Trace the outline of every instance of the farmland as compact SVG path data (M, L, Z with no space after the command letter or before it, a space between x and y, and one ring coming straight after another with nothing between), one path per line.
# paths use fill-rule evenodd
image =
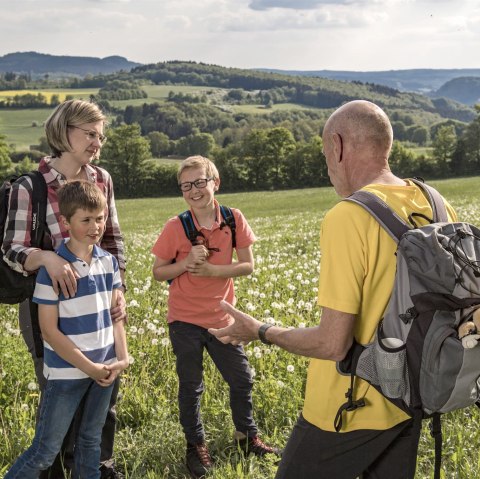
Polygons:
M185 208L182 198L119 200L118 207L129 259L127 276L129 321L127 328L132 363L123 376L121 398L118 404L119 424L116 447L116 459L128 479L188 478L184 462L185 444L178 420L175 364L165 320L168 285L152 281L150 249L164 221ZM273 320L285 326L306 327L317 324L320 318L316 302L320 255L318 244L319 226L324 214L338 200L332 188L219 195L220 203L241 208L259 238L253 249L257 267L251 276L235 280L239 307L262 320ZM0 476L17 455L26 448L33 435L35 412L38 399L32 364L19 333L16 307L0 305ZM264 439L283 447L301 408L308 360L257 342L245 347L254 372L254 413ZM244 458L232 444L233 427L228 406L228 390L207 355L205 361L205 393L201 404L209 445L217 465L208 477L219 479L272 479L276 469L273 459ZM478 452L471 446L479 443L479 409L470 408L444 417L444 477L460 479L479 478ZM456 209L461 219L480 225L480 202L479 177L434 183ZM434 453L426 422L421 440L417 479L431 478Z

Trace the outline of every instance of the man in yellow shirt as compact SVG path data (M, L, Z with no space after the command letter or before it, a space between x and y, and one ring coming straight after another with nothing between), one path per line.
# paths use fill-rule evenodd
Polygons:
M322 223L320 243L322 254L318 303L322 308L321 323L313 328L290 329L264 324L228 305L221 306L235 318L235 323L227 328L209 331L222 341L236 344L257 339L275 344L292 353L313 358L309 366L304 408L287 444L276 477L280 479L354 479L361 475L363 479L414 479L417 449L420 431L409 416L392 404L367 383L357 378L355 383L354 400L364 399L366 405L344 415L341 430L335 433L335 416L345 400L345 393L350 386L350 377L338 373L336 362L344 359L354 340L365 345L373 340L378 322L382 318L392 291L396 265L395 256L396 244L374 218L360 206L349 202L340 202L327 213ZM392 126L383 110L373 103L358 100L347 103L335 111L328 120L323 131L324 150L330 179L338 195L345 198L358 190L365 189L377 195L407 222L411 213L421 213L416 218L432 218L432 211L427 199L417 186L394 175L387 164L393 140ZM446 205L451 220L456 219L453 210Z

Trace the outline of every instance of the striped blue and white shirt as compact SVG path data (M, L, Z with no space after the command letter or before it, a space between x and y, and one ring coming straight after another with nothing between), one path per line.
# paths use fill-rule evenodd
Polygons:
M92 361L96 363L110 364L116 360L112 322L110 312L113 289L121 287L121 278L117 260L109 253L94 244L92 260L90 265L70 252L64 240L56 253L71 263L80 276L77 282L77 293L75 297L65 298L63 294L57 295L52 286L52 281L44 267L40 268L37 277L33 301L39 304L53 304L58 305L58 329L64 334ZM60 357L45 340L44 342L44 375L48 380L63 379L80 379L89 376Z

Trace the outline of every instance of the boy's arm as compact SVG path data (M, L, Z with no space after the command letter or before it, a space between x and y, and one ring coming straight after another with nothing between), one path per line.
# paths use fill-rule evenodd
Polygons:
M239 248L236 250L237 254L237 261L233 261L231 264L223 265L216 265L212 264L207 261L201 264L187 264L187 270L194 276L205 276L225 278L230 278L249 275L253 272L254 266L254 261L252 247L251 245L244 248Z
M192 247L187 257L180 261L172 263L172 260L167 260L157 257L155 257L153 268L153 276L158 281L162 281L171 280L179 276L188 270L188 265L200 264L205 262L208 255L208 251L204 245L197 245Z
M128 357L128 351L126 338L126 334L123 321L118 322L113 322L113 330L115 349L117 360L117 362L111 365L110 364L110 369L115 369L120 371L126 368L129 364ZM119 298L119 290L114 288L112 295L112 307L116 304Z
M111 373L102 364L94 363L84 355L80 349L66 336L58 329L58 305L46 304L39 304L38 310L39 318L39 322L43 338L54 350L60 357L82 371L93 379L98 380L107 378Z
M127 368L129 364L128 353L126 338L126 334L123 321L113 321L112 320L115 350L117 360L113 363L106 365L105 368L109 371L110 375L106 378L97 381L98 384L102 386L107 386L112 383L123 370ZM112 298L111 307L114 308L122 295L118 288L112 291Z

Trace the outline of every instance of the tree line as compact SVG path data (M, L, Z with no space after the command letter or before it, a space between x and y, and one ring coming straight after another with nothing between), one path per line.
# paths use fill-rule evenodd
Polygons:
M217 165L222 179L222 191L278 190L282 189L326 186L330 184L324 156L321 135L315 134L299 139L286 126L276 125L262 128L250 128L240 140L222 147L215 142L211 134L193 133L177 139L184 149L182 157L194 154L203 154L210 157ZM178 194L176 172L178 163L152 160L152 148L156 140L170 142L166 134L153 130L143 136L141 124L124 122L108 128L108 142L103 147L100 163L113 175L117 197L142 197L169 196ZM396 139L390 157L391 169L401 177L422 176L428 179L475 175L480 171L480 106L476 106L477 117L458 133L454 124L444 124L437 128L432 143L432 153L418 156ZM14 158L4 138L0 136L0 176L5 177L11 174L31 170L35 163L27 156ZM48 149L43 138L38 148Z

